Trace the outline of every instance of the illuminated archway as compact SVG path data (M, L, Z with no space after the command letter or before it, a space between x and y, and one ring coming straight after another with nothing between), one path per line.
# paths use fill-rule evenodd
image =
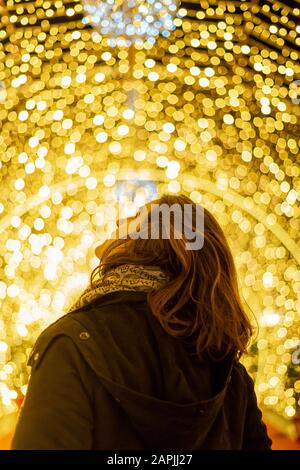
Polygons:
M91 252L97 237L105 237L107 220L97 213L98 204L110 204L116 183L130 178L156 181L158 192L185 193L205 205L216 215L232 243L244 293L261 322L261 333L258 340L259 364L256 383L262 405L285 418L296 416L299 406L299 382L289 375L288 369L299 338L299 251L297 240L299 229L299 145L295 78L299 72L298 54L294 46L294 6L274 3L273 16L286 17L285 34L274 24L266 24L266 6L261 2L225 2L219 5L212 3L205 10L199 5L181 6L182 19L176 18L176 28L169 37L158 37L156 44L137 45L133 55L126 47L110 48L107 39L83 23L79 4L73 10L63 3L62 23L52 22L55 7L25 16L13 1L8 14L1 6L1 34L5 40L0 48L0 76L2 93L0 97L1 133L0 137L1 165L0 223L2 248L0 294L3 315L0 319L1 414L16 410L16 402L26 389L25 361L32 343L42 328L63 311L67 299L63 291L69 287L72 297L88 279L88 273L96 261ZM253 373L254 361L247 358L246 364Z

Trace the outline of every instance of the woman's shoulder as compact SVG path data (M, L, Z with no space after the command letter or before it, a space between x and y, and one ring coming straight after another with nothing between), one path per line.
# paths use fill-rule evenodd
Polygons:
M233 364L231 376L231 385L234 390L238 390L246 396L253 395L255 386L255 381L251 374L243 364L239 360L235 360Z
M115 343L115 337L119 338L119 344L127 338L126 324L128 324L127 330L132 328L132 322L129 322L126 313L126 305L119 303L116 305L90 305L89 308L81 308L63 315L46 327L38 336L30 353L27 363L33 372L39 365L49 348L68 349L77 359L79 357L100 373L105 372L107 360L111 355L111 352ZM115 315L119 309L122 315ZM125 317L121 322L120 317Z
M64 314L51 323L42 331L38 335L29 357L28 364L31 365L40 357L51 342L58 336L65 336L78 337L82 340L89 337L90 333L85 330L90 329L95 330L94 325L94 321L95 317L94 312L95 308L100 313L106 311L105 307L94 302L90 303L90 304ZM101 319L105 319L105 315L101 315Z
M77 346L91 337L90 328L87 328L83 321L84 316L84 312L78 311L76 315L69 313L63 315L46 327L38 336L30 353L27 363L30 367L34 368L39 364L47 350L57 338L67 338L71 339L74 345Z

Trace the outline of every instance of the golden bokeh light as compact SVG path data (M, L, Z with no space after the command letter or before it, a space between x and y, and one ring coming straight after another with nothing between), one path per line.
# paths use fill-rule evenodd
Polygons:
M300 278L299 217L300 183L299 136L300 84L298 7L296 2L228 1L201 0L180 4L181 18L175 18L176 29L168 37L158 36L154 45L146 41L129 46L110 47L108 38L82 21L84 13L80 2L32 1L2 0L0 7L0 227L1 231L0 284L0 417L17 410L29 380L26 362L32 346L40 331L64 313L88 284L90 272L99 263L93 250L114 228L117 204L121 201L126 216L157 194L183 192L209 209L217 218L224 229L234 253L243 296L258 321L260 331L251 348L253 355L245 358L244 363L255 379L259 401L265 412L290 420L300 414L300 356L296 354L300 344Z

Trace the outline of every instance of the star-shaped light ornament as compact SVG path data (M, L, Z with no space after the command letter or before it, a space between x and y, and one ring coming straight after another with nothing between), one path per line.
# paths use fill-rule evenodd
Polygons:
M85 15L83 22L86 24L92 24L104 36L108 37L108 43L110 47L121 46L129 46L133 44L147 42L154 44L158 35L160 34L165 37L169 36L171 31L176 28L174 21L177 18L181 18L179 7L180 0L83 0L83 4Z

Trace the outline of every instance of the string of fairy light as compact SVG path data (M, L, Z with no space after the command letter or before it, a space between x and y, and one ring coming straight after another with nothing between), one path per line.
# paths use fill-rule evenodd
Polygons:
M172 13L173 28L162 30L148 42L146 33L135 41L117 43L115 31L102 31L87 19L86 2L8 0L0 5L0 177L1 181L0 204L1 251L0 264L0 417L16 411L25 393L28 380L27 357L38 334L50 323L64 313L87 285L91 271L98 263L93 250L114 228L116 209L120 200L125 214L130 214L155 194L183 192L215 214L225 231L234 253L243 296L257 318L261 328L252 347L254 354L243 361L255 378L259 401L263 408L291 420L298 414L300 389L299 366L291 360L300 343L299 201L300 197L299 134L299 6L297 2L257 1L213 1L181 2Z

